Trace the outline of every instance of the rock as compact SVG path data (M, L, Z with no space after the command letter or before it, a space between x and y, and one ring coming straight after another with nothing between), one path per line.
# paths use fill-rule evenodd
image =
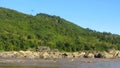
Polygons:
M19 51L18 53L21 55L25 56L25 51Z
M113 54L115 51L115 49L110 49L105 52L107 52L111 54Z
M119 59L120 57L120 51L117 56Z
M87 57L90 58L94 58L94 54L92 53L88 53Z
M31 59L38 58L38 55L34 53L36 52L29 51L18 51L20 52L15 52L13 57L16 58L24 58Z
M71 56L69 53L65 52L58 55L61 55L61 58L70 58Z
M62 54L59 52L50 52L50 57L53 58L62 58Z
M113 56L114 54L114 58L120 58L120 51L116 50L115 52L114 50Z
M42 57L43 59L50 58L49 54L47 53L49 52L43 52Z
M118 58L118 54L120 53L118 50L116 50L112 53L114 57L114 58Z
M53 49L52 52L59 52L59 50L57 49Z
M99 53L95 53L95 56L93 57L98 58L103 58L103 56L101 52Z
M30 59L32 59L37 58L33 55L35 54L31 51L25 51L25 53L24 57Z
M84 57L85 53L86 52L74 52L73 55L74 58L79 58Z
M92 53L88 53L83 56L86 58L94 58L94 54Z
M67 58L74 58L76 57L72 54L74 53L67 53L68 57L67 55Z
M49 49L45 52L41 51L40 52L26 51L17 51L5 52L1 52L0 55L1 58L26 58L31 59L40 58L47 59L45 58L49 59L53 58L51 59L58 58L82 58L80 57L89 58L120 58L120 51L116 50L110 50L106 52L107 51L101 52L88 53L82 52L57 52L59 51L55 52L52 51L46 52L50 49L48 48Z
M114 55L106 52L103 52L103 58L109 58L107 59L114 58Z
M62 56L63 58L67 58L68 54L67 53L63 53Z
M85 57L83 56L87 53L83 52L80 52L79 56L81 57Z
M34 58L39 58L40 57L38 52L34 52L34 54L33 52Z
M119 55L120 51L113 49L106 51L114 56L112 57L114 58L118 58L118 53Z
M45 46L38 46L36 49L37 52L50 52L51 49L49 47Z
M14 58L14 54L18 53L16 52L2 52L1 54L0 52L0 57L5 58Z
M18 52L15 54L14 53L14 58L24 58L24 55L20 55L22 54Z

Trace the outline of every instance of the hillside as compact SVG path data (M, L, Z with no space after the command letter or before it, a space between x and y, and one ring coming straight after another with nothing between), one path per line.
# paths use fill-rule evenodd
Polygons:
M11 51L15 50L16 51L21 50L34 49L39 46L48 46L52 49L58 49L61 51L77 51L90 50L101 51L109 49L115 49L120 50L120 36L118 35L113 34L105 32L101 33L87 28L88 29L83 28L64 19L59 17L60 16L53 16L46 14L41 13L34 16L26 14L13 10L1 7L0 10L0 50L3 51Z

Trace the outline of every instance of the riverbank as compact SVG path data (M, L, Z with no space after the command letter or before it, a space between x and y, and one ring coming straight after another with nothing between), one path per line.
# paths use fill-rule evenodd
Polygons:
M83 67L84 68L84 65L89 64L99 63L103 63L103 65L105 61L105 63L108 62L112 63L116 62L120 62L120 51L116 50L112 50L101 52L62 52L56 51L58 52L50 51L42 51L38 52L34 51L28 51L30 50L26 51L14 51L4 52L0 52L0 66L6 66L7 63L7 66L12 66L10 65L17 66L31 66L44 67L42 68L46 67L51 68L49 67L54 68L78 68L80 63ZM78 67L75 66L77 65Z
M34 51L28 51L30 50L26 51L14 51L4 52L0 52L0 58L11 58L26 59L54 59L69 58L108 58L106 59L120 58L120 51L118 50L111 50L100 52L62 52L56 51L58 52L50 51L42 51L38 52Z

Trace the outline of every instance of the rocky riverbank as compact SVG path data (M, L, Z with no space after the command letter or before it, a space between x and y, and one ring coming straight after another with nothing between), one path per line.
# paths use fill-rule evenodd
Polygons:
M0 58L20 58L35 59L51 59L66 58L120 58L120 51L116 50L112 50L101 52L61 52L57 51L59 52L47 51L42 52L41 50L41 52L31 51L27 50L29 51L16 51L4 52L0 52Z

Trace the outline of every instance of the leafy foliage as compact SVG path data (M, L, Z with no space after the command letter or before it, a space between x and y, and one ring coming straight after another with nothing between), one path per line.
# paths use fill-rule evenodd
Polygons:
M12 10L5 8L0 8L0 50L9 51L16 51L21 50L34 49L39 46L48 46L52 49L58 49L61 51L77 51L90 50L101 51L109 49L116 49L120 50L120 36L118 35L113 34L104 32L103 33L92 30L87 28L88 29L83 28L61 18L58 16L51 16L47 14L40 13L35 16L24 14L20 12L13 10Z

